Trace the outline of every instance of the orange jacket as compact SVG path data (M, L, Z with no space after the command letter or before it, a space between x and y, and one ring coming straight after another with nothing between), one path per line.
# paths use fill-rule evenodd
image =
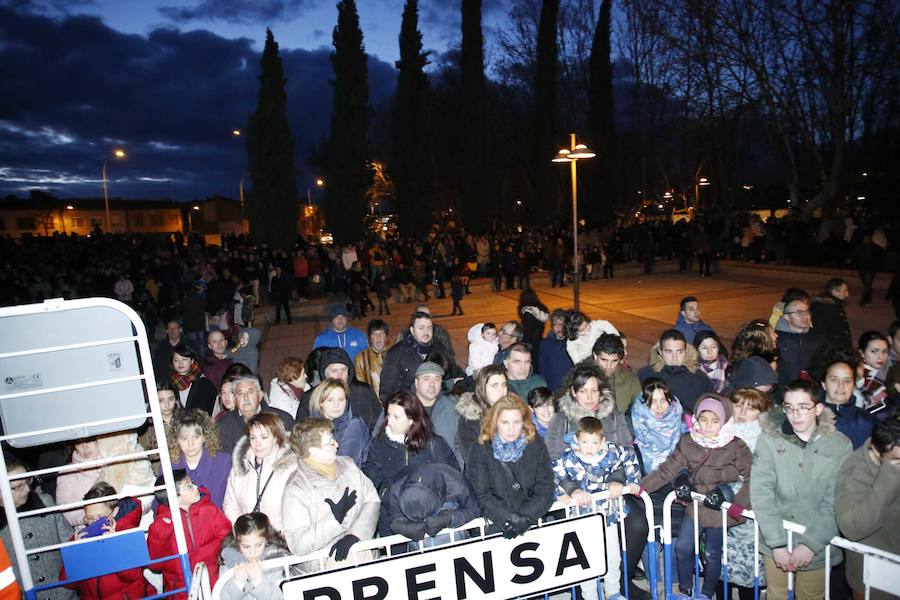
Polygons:
M22 596L12 565L2 540L0 540L0 600L19 600Z

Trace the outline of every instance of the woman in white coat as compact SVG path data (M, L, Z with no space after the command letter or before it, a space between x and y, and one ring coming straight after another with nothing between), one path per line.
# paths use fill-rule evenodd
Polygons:
M229 475L223 503L223 512L233 524L240 515L253 512L261 512L267 515L273 528L278 531L282 531L282 496L287 483L297 468L297 458L289 446L283 424L279 417L270 413L259 413L249 420L246 427L246 435L239 440L232 455L232 468Z
M322 418L308 418L296 425L291 435L291 447L300 458L298 467L285 489L282 505L283 533L293 555L302 556L324 548L330 550L326 566L348 559L353 545L358 542L372 539L378 523L380 508L380 501L374 486L350 458L337 455L338 443L334 440L332 422Z

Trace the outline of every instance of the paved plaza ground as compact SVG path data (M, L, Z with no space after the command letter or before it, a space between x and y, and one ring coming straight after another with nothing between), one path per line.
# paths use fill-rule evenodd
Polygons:
M772 304L778 300L784 288L793 285L803 286L811 293L818 293L823 283L834 273L799 268L755 267L725 264L721 273L709 278L700 278L694 273L664 272L645 276L633 268L623 268L614 280L589 281L581 284L581 309L593 319L607 319L628 336L629 363L636 368L646 364L648 352L662 330L675 323L680 299L687 295L696 295L700 301L703 320L713 326L729 347L735 332L742 323L753 318L768 318ZM303 305L294 304L294 324L270 325L272 311L261 309L257 321L263 331L260 373L267 386L279 361L286 356L306 357L317 334L328 325L328 305L320 301ZM428 302L437 321L448 330L453 340L457 358L464 366L467 355L467 331L473 324L489 320L498 324L515 317L519 291L492 292L484 279L479 279L462 302L464 316L451 316L451 299L432 299ZM848 312L854 337L869 328L885 332L893 319L893 310L883 300L871 307L858 307L859 281L847 273L842 273L852 288ZM548 308L569 308L573 305L572 287L551 289L547 274L538 273L532 279L532 285ZM406 328L413 305L391 303L392 316L381 316L391 327L391 340L397 331ZM364 331L369 318L377 315L377 310L367 318L351 321L351 325ZM883 290L876 297L883 298ZM886 285L881 279L879 287Z

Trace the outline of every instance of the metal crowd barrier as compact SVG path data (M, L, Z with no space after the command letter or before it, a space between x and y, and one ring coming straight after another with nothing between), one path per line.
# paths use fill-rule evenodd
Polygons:
M831 545L862 554L864 563L865 600L869 600L872 587L894 593L900 584L900 555L894 554L840 537L834 537L825 548L825 600L830 599L830 583ZM664 555L664 587L666 600L671 600L675 597L672 590L676 570L672 563L673 548L671 507L676 498L675 492L671 492L664 501L662 539ZM754 600L760 600L760 538L759 527L753 511L744 509L741 515L751 521L754 527ZM726 595L730 594L728 562L728 510L732 503L724 502L721 507L723 540L721 576ZM693 525L694 571L694 598L698 597L700 586L699 520L695 518ZM803 525L785 520L781 523L787 532L788 551L794 551L794 534L802 535L807 528ZM692 493L693 510L696 516L700 504L707 496L697 493ZM788 600L794 600L794 573L788 572Z
M442 530L436 537L414 542L399 534L359 542L354 545L348 560L355 566L361 565L360 556L366 556L373 551L379 552L377 560L408 553L411 545L415 545L413 552L423 552L427 547L427 540L448 537L448 541L437 547L448 547L473 540L470 534L473 530L478 530L478 536L484 539L491 524L487 519L479 517L458 528ZM264 570L282 569L278 584L290 577L292 565L304 564L305 572L319 573L330 570L325 566L331 550L327 547L303 556L291 556L267 560L260 563ZM581 508L574 505L554 503L546 515L532 529L560 519L551 517L551 513L565 512L565 519L598 512L598 502L609 499L607 491L592 494L593 506ZM623 500L613 500L620 517L618 524L621 542L621 554L623 579L626 583L621 593L628 598L627 550L625 542L624 505ZM645 492L640 495L648 525L647 547L652 557L656 557L656 545L653 506L649 495ZM221 571L212 592L212 600L219 600L226 584L234 577L234 568ZM658 569L654 559L646 567L652 600L657 600ZM604 597L602 590L602 579L598 579L597 584L600 598ZM570 588L572 600L576 599L576 586ZM545 600L549 600L551 593L558 593L562 590L544 593ZM311 565L317 566L314 570L308 571Z

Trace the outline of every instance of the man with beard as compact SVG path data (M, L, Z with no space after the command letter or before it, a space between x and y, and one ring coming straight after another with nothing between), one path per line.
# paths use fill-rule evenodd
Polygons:
M450 360L446 348L434 338L433 320L431 314L418 310L411 316L409 329L404 338L389 349L385 354L383 368L381 374L380 395L382 403L398 392L411 389L418 366L433 352L439 353L446 359L451 371L451 377L464 377L463 373L456 363Z

